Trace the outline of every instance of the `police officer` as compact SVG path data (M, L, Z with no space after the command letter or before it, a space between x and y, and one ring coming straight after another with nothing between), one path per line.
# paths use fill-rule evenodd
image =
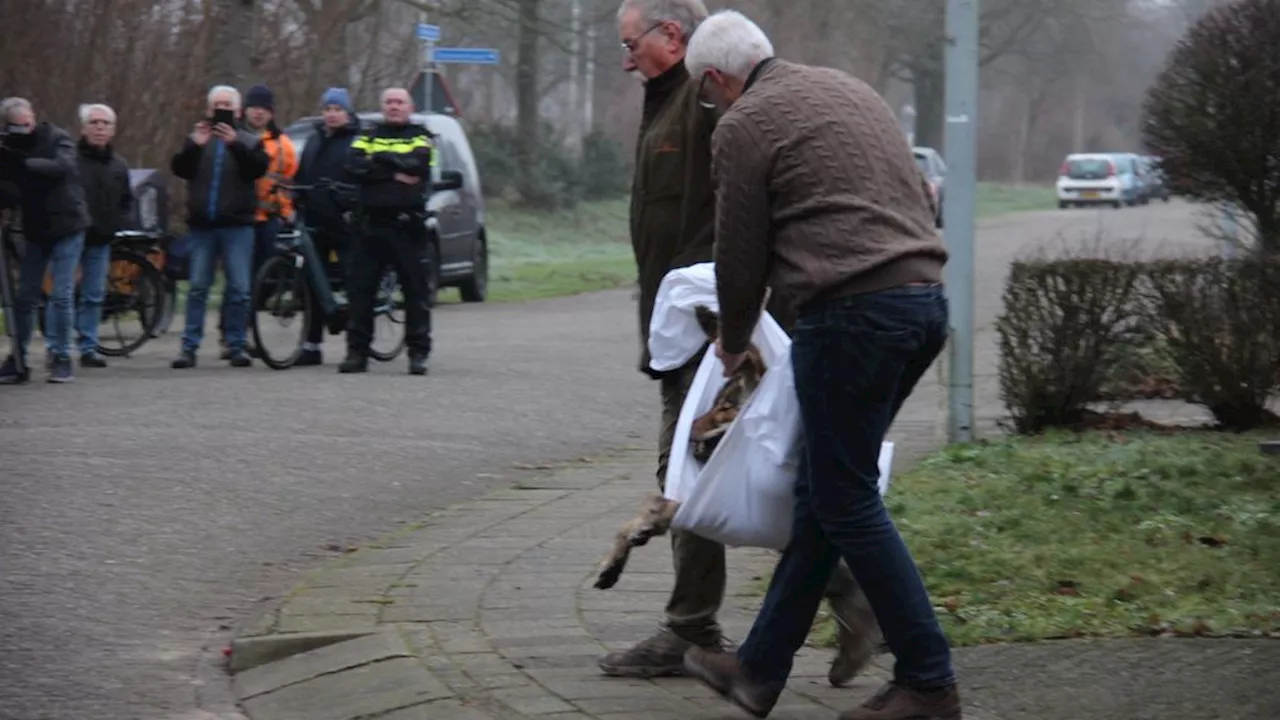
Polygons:
M407 89L391 87L383 92L381 102L383 122L362 133L352 144L346 170L360 187L361 225L349 270L349 321L347 331L347 356L338 368L340 373L367 372L369 349L373 334L373 306L383 269L393 265L406 301L406 343L409 351L409 374L425 376L431 345L431 318L426 286L429 258L426 251L425 207L431 181L430 169L435 158L426 128L409 121L414 107Z

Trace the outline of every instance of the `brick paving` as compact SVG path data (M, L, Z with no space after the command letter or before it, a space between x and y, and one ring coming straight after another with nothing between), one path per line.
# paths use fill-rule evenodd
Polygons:
M592 589L595 569L621 523L635 511L643 482L652 477L652 452L632 449L595 464L560 469L431 517L423 525L356 552L305 580L283 604L257 618L239 638L276 633L352 630L375 633L238 673L235 691L250 718L344 719L397 710L386 717L446 720L529 717L670 720L678 718L736 716L736 711L698 683L685 679L633 680L601 677L594 663L601 653L629 645L653 630L671 585L670 557L666 542L657 541L635 551L619 585L608 591ZM845 690L830 689L826 679L830 650L806 650L797 661L795 678L775 711L776 718L828 717L863 698L889 676L876 667ZM757 602L760 573L772 565L776 555L759 549L730 550L730 590L722 620L731 638L745 637Z

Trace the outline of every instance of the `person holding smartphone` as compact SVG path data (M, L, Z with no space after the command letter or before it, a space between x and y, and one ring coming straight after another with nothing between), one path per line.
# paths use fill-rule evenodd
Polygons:
M258 135L236 126L241 110L241 95L235 88L223 85L212 88L207 97L209 116L197 123L181 149L171 160L172 173L186 181L190 253L190 276L186 307L186 323L180 352L170 365L176 369L194 368L204 333L208 293L213 281L217 256L221 256L225 274L226 335L229 363L234 367L249 367L252 363L245 346L255 239L255 220L258 208L256 181L268 171L269 160Z

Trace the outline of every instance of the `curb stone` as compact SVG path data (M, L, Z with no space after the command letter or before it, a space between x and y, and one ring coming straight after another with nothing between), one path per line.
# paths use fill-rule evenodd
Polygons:
M232 684L241 706L250 720L353 720L363 718L454 720L663 720L740 717L742 713L696 681L680 678L641 680L602 677L594 663L603 652L627 646L654 630L670 586L670 560L664 542L636 549L619 584L608 592L591 588L596 567L613 536L652 485L652 453L638 449L619 452L596 463L571 464L435 514L410 529L402 529L313 573L277 606L240 632L233 646L232 664L241 668L249 663L234 656L244 648L329 643L237 673ZM848 688L832 689L825 679L831 651L806 648L799 653L791 681L771 717L789 720L828 718L857 704L889 678L887 669L875 664ZM720 619L730 637L744 638L760 601L754 588L777 554L757 549L731 549L727 595ZM968 713L977 720L997 720L989 714Z

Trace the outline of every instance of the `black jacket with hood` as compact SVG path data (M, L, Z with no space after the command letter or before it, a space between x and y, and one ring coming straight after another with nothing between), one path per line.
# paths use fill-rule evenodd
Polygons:
M40 122L29 136L6 135L0 152L0 186L7 186L8 201L21 211L24 236L29 242L50 243L86 230L90 223L84 192L79 176L76 146L70 135L60 128L47 122Z

